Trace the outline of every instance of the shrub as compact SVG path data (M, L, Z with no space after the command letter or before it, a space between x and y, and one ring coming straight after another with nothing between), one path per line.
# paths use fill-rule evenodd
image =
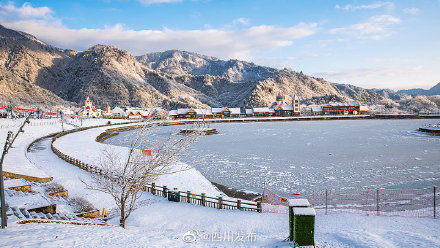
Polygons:
M78 212L87 212L91 211L95 209L92 203L89 202L89 201L82 197L73 197L68 200L69 204L74 207L75 211Z
M65 188L60 184L56 182L55 182L48 184L46 187L46 191L50 193L60 192L65 191Z

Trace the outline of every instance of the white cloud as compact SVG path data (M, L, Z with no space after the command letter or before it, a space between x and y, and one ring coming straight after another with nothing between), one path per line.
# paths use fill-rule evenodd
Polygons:
M157 4L166 3L172 3L181 2L184 0L139 0L139 2L145 5Z
M5 16L7 16L11 18L20 18L24 19L39 18L49 18L53 12L50 8L46 7L32 7L30 3L24 3L21 7L17 7L11 2L7 3L9 4L1 4L0 2L0 15Z
M407 8L402 11L406 14L413 15L418 15L420 13L420 9L418 8Z
M16 19L7 14L3 14L3 7L0 11L0 21L4 26L29 33L48 43L59 47L82 50L86 49L96 44L110 44L129 51L136 55L144 54L148 52L176 49L191 51L223 58L250 59L258 52L264 50L269 50L292 45L293 40L309 36L314 34L317 24L313 23L308 24L302 23L288 27L282 27L267 25L253 26L246 28L238 28L226 27L218 29L175 30L166 28L159 30L135 30L128 28L121 24L102 28L93 29L89 28L73 29L67 27L62 24L61 20L53 18L46 20L44 14L32 19L20 18ZM237 22L248 23L247 19L243 18Z
M239 25L237 24L244 25L249 25L250 21L250 19L246 18L241 17L243 18L238 18L234 20L233 21L233 25Z
M400 65L398 66L383 66L348 69L344 69L333 71L317 73L313 73L314 76L323 78L336 83L346 83L355 85L366 88L388 88L396 90L399 89L404 89L420 87L421 88L429 88L436 84L440 77L440 72L437 70L435 65L426 66L418 65Z
M392 26L401 22L399 18L389 15L380 15L376 16L373 16L369 18L367 22L355 24L345 27L330 29L328 33L335 34L340 34L351 35L361 39L371 39L378 40L391 35L391 28Z
M378 2L374 3L366 5L353 5L349 4L342 7L343 6L337 5L335 7L336 9L340 9L348 11L360 10L365 9L379 9L377 8L393 9L394 7L394 3L392 2Z

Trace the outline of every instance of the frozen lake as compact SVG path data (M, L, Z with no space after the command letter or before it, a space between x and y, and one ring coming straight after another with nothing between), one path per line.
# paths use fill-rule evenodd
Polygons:
M405 189L430 187L440 184L440 137L424 134L417 131L420 126L430 123L435 124L438 120L336 120L331 121L305 121L242 123L220 123L209 126L218 130L220 134L201 137L192 147L190 156L184 161L190 164L192 160L198 161L198 168L209 180L239 189L261 192L264 184L276 192L287 195L297 192L310 194L324 189L352 189L397 188ZM126 131L106 141L116 145L125 145L136 131ZM181 130L183 126L162 127L156 136L164 136L173 130Z

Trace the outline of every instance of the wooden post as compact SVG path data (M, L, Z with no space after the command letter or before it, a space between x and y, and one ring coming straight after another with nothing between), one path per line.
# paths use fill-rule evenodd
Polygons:
M163 197L166 198L167 198L167 186L165 186L167 185L163 186Z
M377 189L376 192L376 210L378 216L379 214L379 189Z
M260 201L258 202L257 203L257 212L262 213L262 206Z
M187 191L187 203L191 203L191 192L189 191Z
M436 218L436 186L434 186L433 191L433 217Z
M221 209L222 209L222 204L223 206L222 201L223 201L221 196L219 196L218 199L218 208Z
M241 210L241 201L239 198L237 201L237 209L240 210Z
M328 191L326 188L325 195L325 213L327 216L328 210Z
M152 192L151 192L154 196L156 192L155 186L155 183L153 181L152 185L151 189L152 187Z
M206 205L206 197L205 193L202 193L201 196L201 205L204 206Z

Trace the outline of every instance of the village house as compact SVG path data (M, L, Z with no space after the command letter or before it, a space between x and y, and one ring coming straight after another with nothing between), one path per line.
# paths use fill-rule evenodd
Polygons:
M299 97L295 95L292 100L291 102L287 101L286 102L286 97L282 91L279 91L279 92L276 97L276 101L274 102L269 106L270 114L277 116L289 116L300 115L300 101Z
M177 109L177 116L175 117L180 118L195 118L197 114L195 110L191 108L180 108L182 109Z
M89 97L86 98L85 104L82 108L78 113L78 117L79 116L86 118L97 118L101 117L101 110L94 107Z
M355 115L368 114L369 110L369 106L362 106L356 101L354 101L349 104L348 103L330 104L326 104L319 106L315 106L311 108L312 114L315 115Z
M231 112L229 108L227 107L221 107L219 108L211 108L212 112L214 118L226 118L231 117Z
M269 108L267 107L264 107L260 108L253 108L252 111L253 112L253 116L270 116L271 114L271 112Z
M119 107L116 106L112 111L111 109L111 116L114 118L125 118L126 116L126 114L124 110Z
M230 112L230 117L236 118L240 117L241 113L241 109L239 108L229 108Z
M195 109L196 113L196 117L199 118L213 118L213 114L211 109Z

